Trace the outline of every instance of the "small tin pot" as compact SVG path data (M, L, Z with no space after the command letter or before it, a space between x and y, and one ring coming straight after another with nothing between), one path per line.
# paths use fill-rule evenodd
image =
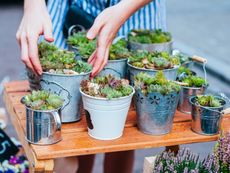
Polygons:
M92 137L96 139L103 140L111 140L116 139L122 136L126 120L133 95L135 91L133 88L133 92L128 96L117 98L112 99L102 98L93 97L86 94L80 90L83 100L83 106L85 110L88 129L88 134Z
M26 140L30 143L38 145L48 145L56 143L62 140L61 133L61 107L57 109L53 110L35 110L28 107L26 107Z
M64 104L62 108L62 122L64 123L75 122L80 120L81 118L81 106L82 104L81 95L79 91L81 81L84 80L88 79L91 72L86 73L82 74L64 75L66 74L54 74L46 72L43 72L41 79L41 88L44 90L50 91L59 95L64 99Z
M160 43L146 44L143 43L131 42L129 40L128 44L128 48L131 50L135 50L133 51L140 50L145 50L149 52L169 52L167 53L172 54L172 49L173 51L172 44L173 46L173 41L168 42L164 43Z
M199 134L206 135L215 135L219 133L221 122L223 114L228 113L228 111L224 111L224 107L226 104L225 100L220 97L216 97L222 100L222 106L218 107L206 107L198 105L195 100L196 100L196 96L192 96L190 99L190 102L192 106L192 122L191 129L195 132Z
M206 90L208 87L208 85L204 85L203 87L191 87L181 86L180 96L177 109L181 112L188 114L191 114L192 108L192 106L190 102L190 98L191 96L195 96L199 95L204 94Z
M172 130L173 120L178 102L179 98L179 93L173 92L167 95L163 95L159 93L150 93L146 96L140 91L142 90L136 90L135 97L135 104L137 115L137 121L138 127L143 133L153 135L163 135L168 133Z
M143 72L144 72L152 76L156 76L154 75L160 70L156 70L140 68L133 66L127 62L128 66L128 75L131 85L134 85L134 75L135 77L138 73ZM177 73L179 66L174 66L174 68L170 69L166 69L162 70L164 73L165 77L169 80L175 81L177 77Z

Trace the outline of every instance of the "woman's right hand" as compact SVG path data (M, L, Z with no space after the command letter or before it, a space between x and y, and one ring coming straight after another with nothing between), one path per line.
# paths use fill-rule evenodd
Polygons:
M37 42L39 38L40 35L44 35L45 40L51 42L55 39L53 39L52 30L52 23L46 7L45 0L25 0L24 9L24 14L20 25L16 35L17 40L20 46L21 54L21 59L27 67L31 69L35 74L40 75L42 74L42 68L39 60Z

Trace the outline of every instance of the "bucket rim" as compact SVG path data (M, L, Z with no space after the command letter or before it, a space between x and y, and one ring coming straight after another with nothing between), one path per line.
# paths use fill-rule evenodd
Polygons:
M206 89L209 85L209 83L204 84L203 86L199 87L191 87L185 86L181 86L181 88L192 89L196 90L204 88Z
M219 96L214 96L214 97L219 99L223 101L224 103L224 104L218 107L214 107L202 106L194 103L196 102L193 102L193 99L198 96L192 96L189 98L189 102L193 105L197 107L203 108L208 110L212 109L210 110L214 109L213 110L215 109L224 108L225 104L226 106L226 101L222 98Z
M150 69L140 68L134 66L129 63L129 59L127 62L127 64L128 66L137 70L139 70L151 72L164 71L162 72L167 71L177 70L181 65L174 65L174 67L169 69L157 70Z
M174 91L169 93L170 94L166 94L164 95L159 92L153 92L149 93L146 95L144 95L141 91L141 89L135 89L136 93L135 91L136 94L138 92L139 94L139 92L145 96L145 97L149 97L147 96L151 94L156 94L156 93L163 96L167 96L171 94L175 94L174 93L179 95L180 91L178 92Z
M42 75L56 76L67 77L80 76L84 76L89 75L92 71L91 69L89 72L85 72L81 74L58 74L46 72L42 72Z
M85 93L81 90L81 86L79 89L79 90L83 97L84 95L85 97L97 100L112 101L116 101L125 99L133 96L135 92L135 90L130 84L129 87L131 87L133 91L132 92L132 93L127 96L125 96L117 98L112 98L112 99L97 97L91 96Z
M168 45L173 43L174 42L173 38L172 40L167 42L161 43L142 43L130 41L128 39L128 44L134 44L144 46L151 46L160 45L158 46L163 45Z

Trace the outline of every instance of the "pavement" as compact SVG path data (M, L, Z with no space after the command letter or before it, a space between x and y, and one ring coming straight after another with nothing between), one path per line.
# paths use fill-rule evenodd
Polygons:
M202 56L208 59L208 78L210 85L209 92L219 93L222 92L230 97L230 65L229 67L230 59L229 57L230 53L230 29L229 31L230 25L229 21L230 15L230 1L226 0L218 1L220 0L195 0L191 1L177 0L167 1L167 8L168 29L172 34L175 42L174 46L184 52L192 55L194 54ZM9 76L11 80L24 79L24 67L19 59L20 55L19 48L16 41L15 36L16 31L22 16L22 6L10 4L10 5L0 5L0 22L1 26L0 31L0 54L1 58L0 65L0 82L5 76ZM154 149L136 150L136 157L134 169L134 173L138 173L142 172L143 163L144 157L154 155L164 150L164 148L158 148ZM193 152L200 153L202 158L212 151L212 149L215 144L213 141L208 143L202 143L186 145L182 145L182 147L190 147ZM93 173L102 173L103 154L98 154L97 157ZM17 136L10 122L6 130L10 136ZM203 75L202 69L198 66L194 68L202 75ZM4 106L1 98L0 100L0 106ZM67 171L61 171L60 173L65 172Z

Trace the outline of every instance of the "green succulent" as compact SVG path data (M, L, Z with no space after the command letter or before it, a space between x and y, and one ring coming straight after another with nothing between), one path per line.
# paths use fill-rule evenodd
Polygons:
M157 70L161 70L168 69L172 68L177 65L180 65L180 62L177 56L173 56L171 55L166 52L155 52L139 51L135 51L137 52L133 52L130 54L129 63L130 64L133 66L140 68Z
M118 79L111 75L106 75L108 76L98 76L91 80L83 80L81 83L81 90L85 93L92 96L97 97L106 98L110 99L122 97L130 95L132 92L133 91L131 86L130 86L128 81L125 79Z
M78 33L74 33L71 37L70 35L67 40L67 44L77 47L81 44L85 44L91 42L89 41L91 40L87 39L86 34L86 32L76 32Z
M91 65L88 64L84 62L76 60L74 52L63 50L58 49L58 48L51 44L45 42L41 42L38 47L39 47L39 55L41 63L43 70L48 72L51 70L56 73L59 74L65 74L64 71L64 69L72 70L74 72L79 73L83 73L90 72L92 68Z
M64 101L63 100L61 97L55 94L51 94L50 92L43 90L39 90L41 91L32 91L32 93L27 95L23 97L22 101L26 106L32 108L30 109L41 110L50 110L60 108L63 104Z
M127 42L123 39L118 40L115 44L113 44L111 45L109 55L109 60L125 59L127 59L130 55L130 53L128 49L127 48Z
M222 100L212 95L199 95L198 97L197 95L196 101L197 101L199 105L209 107L220 107L222 105L221 101Z
M146 95L153 92L158 92L164 95L166 95L173 92L177 92L177 94L180 90L180 86L174 82L167 80L162 71L158 71L155 76L152 76L142 72L137 74L134 78L134 84L136 89L140 89L142 92L142 93Z
M128 40L132 42L136 42L144 44L161 43L163 43L168 42L172 40L172 37L170 33L168 32L164 32L160 29L156 29L158 30L132 30L128 35Z
M197 76L188 76L184 78L184 80L183 78L181 82L189 84L188 85L188 87L201 87L207 84L206 83L206 82L204 78Z
M183 66L180 66L177 73L179 74L177 75L183 74L183 73L187 76L189 76L193 74L191 70L190 69Z

